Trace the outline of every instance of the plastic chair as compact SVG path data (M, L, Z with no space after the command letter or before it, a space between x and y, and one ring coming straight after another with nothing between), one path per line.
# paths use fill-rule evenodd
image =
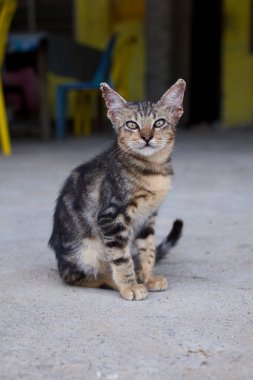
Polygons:
M14 14L17 7L17 0L0 0L0 71L1 73L5 54L7 38L10 25ZM8 124L4 99L3 92L2 79L2 75L0 75L0 137L2 148L3 155L8 156L11 154L11 148L9 132Z
M91 100L89 95L89 91L94 90L98 90L101 82L110 82L110 73L112 58L113 49L116 41L116 36L114 35L110 40L108 45L106 49L102 54L101 59L98 65L97 69L93 78L90 82L83 82L63 84L57 87L56 100L56 138L59 142L63 138L65 131L65 120L66 98L68 92L73 90L85 92L86 97L82 103L82 97L78 98L77 96L77 114L75 118L75 130L76 134L80 134L81 124L82 122L84 126L84 131L86 135L90 134L91 116Z

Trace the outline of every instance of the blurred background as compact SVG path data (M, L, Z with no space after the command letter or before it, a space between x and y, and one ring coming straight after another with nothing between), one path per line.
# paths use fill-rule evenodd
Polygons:
M4 98L6 106L9 132L11 139L31 136L45 140L54 138L60 140L69 135L88 135L107 131L105 115L98 88L99 81L107 81L128 100L136 101L146 99L157 100L166 89L180 77L184 78L188 84L185 101L185 113L181 123L186 128L191 126L230 127L251 126L253 121L252 101L253 97L253 0L210 0L204 2L200 0L22 0L0 0L1 27L0 39L4 40L6 34L10 32L6 43L2 49L3 73L2 77ZM3 15L5 6L9 8L8 15Z

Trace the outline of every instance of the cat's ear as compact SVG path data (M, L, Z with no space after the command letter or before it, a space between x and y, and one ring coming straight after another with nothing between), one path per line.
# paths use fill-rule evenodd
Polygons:
M115 91L106 83L100 83L100 88L102 92L103 97L104 97L107 108L107 114L108 118L112 121L113 125L115 122L116 124L119 119L122 112L127 105L127 104L126 100L122 97Z
M170 112L177 121L179 120L183 113L183 102L184 94L186 86L186 82L182 79L178 79L176 83L169 88L157 103L157 105L163 107L168 108Z

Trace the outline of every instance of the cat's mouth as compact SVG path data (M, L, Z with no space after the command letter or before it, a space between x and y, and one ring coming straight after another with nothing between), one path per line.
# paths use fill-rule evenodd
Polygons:
M144 144L137 144L130 147L136 152L143 155L148 156L149 156L157 152L158 148L155 144L150 145L152 144L149 142L148 142Z
M144 146L143 145L141 149L148 149L149 148L154 149L155 147L154 146L149 143L151 142L147 142Z
M146 150L154 150L155 148L148 144L146 145L141 149Z
M148 143L147 144L141 147L140 150L143 155L148 156L153 154L156 150L156 148Z

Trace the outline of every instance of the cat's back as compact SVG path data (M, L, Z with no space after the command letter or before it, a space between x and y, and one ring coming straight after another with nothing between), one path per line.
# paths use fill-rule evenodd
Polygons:
M60 192L60 196L64 196L64 194L71 194L75 197L79 195L80 196L82 192L89 192L89 190L95 191L96 185L102 181L105 175L107 170L108 162L107 163L109 152L105 151L91 160L83 163L78 166L72 170L70 174L64 183Z
M101 182L103 181L107 170L109 152L106 151L93 159L74 168L65 181L59 193L56 203L53 221L53 231L49 243L54 248L57 246L60 239L60 235L65 237L69 234L68 231L72 231L72 235L74 234L78 235L80 230L89 230L95 223L95 219L99 202Z
M72 222L84 219L89 219L92 223L96 213L97 206L99 202L101 182L103 181L106 174L108 163L108 150L93 159L74 168L63 184L56 202L54 217L54 221L56 224L64 220L72 220Z

